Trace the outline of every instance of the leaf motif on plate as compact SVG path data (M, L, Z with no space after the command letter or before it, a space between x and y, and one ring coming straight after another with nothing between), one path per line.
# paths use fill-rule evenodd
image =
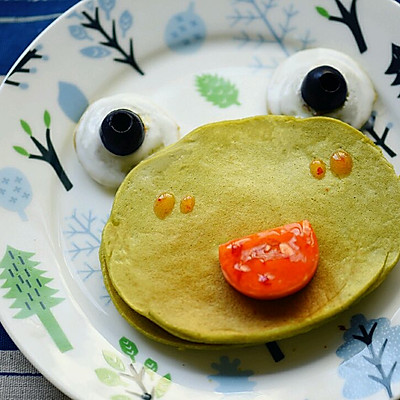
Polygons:
M136 344L127 338L126 337L122 337L119 341L120 347L123 352L130 357L133 362L135 362L135 357L138 353L139 352L137 347Z
M86 97L79 87L72 83L68 82L60 81L58 84L58 103L61 109L67 117L73 121L73 122L78 123L80 118L88 106L88 101Z
M115 0L98 0L98 3L101 9L103 9L103 11L105 11L107 20L108 19L110 19L110 13L113 9L114 8L116 3Z
M324 17L329 19L330 15L326 9L322 7L317 6L316 9L319 14Z
M167 374L160 378L160 379L157 383L154 389L154 393L156 398L160 398L164 396L166 394L170 387L172 382L171 381L171 374Z
M226 108L232 105L240 105L238 98L239 92L236 86L226 79L222 77L215 74L214 75L208 74L204 74L196 77L196 85L197 89L202 96L208 101L217 106L221 108Z
M21 126L26 133L30 136L32 136L32 131L30 125L25 121L21 119L20 122Z
M105 360L110 366L119 371L125 371L125 366L123 362L118 356L118 355L112 352L107 350L103 350L102 353Z
M50 127L51 119L50 113L46 110L45 109L44 115L43 117L46 128L49 128Z
M132 27L133 23L133 18L131 13L127 10L125 10L120 16L119 21L119 25L121 29L123 37L127 36L126 35L126 32Z
M147 358L145 361L144 366L150 370L154 372L157 372L158 368L158 366L157 362L150 358Z
M108 386L127 386L127 384L123 381L122 380L119 374L114 371L107 368L96 368L95 372L97 376L100 381Z
M13 146L14 150L18 153L22 155L27 157L29 156L29 152L24 148L19 146Z
M171 50L182 53L192 53L200 49L206 38L206 26L202 17L195 12L193 1L189 5L187 10L177 13L170 18L167 24L164 35L166 44Z
M83 26L79 25L71 25L68 27L69 33L70 31L71 36L78 40L83 40L87 39L91 40L91 39L86 30Z
M92 45L94 46L89 46L82 49L80 51L83 55L92 58L103 58L108 56L112 53L108 49L100 46L98 46Z

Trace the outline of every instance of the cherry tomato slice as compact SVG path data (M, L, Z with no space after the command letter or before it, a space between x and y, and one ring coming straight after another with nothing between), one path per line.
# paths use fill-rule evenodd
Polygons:
M241 293L253 298L267 300L276 299L290 295L298 291L307 285L315 274L319 257L317 238L308 220L303 220L227 242L219 246L219 255L220 265L224 276L228 283Z

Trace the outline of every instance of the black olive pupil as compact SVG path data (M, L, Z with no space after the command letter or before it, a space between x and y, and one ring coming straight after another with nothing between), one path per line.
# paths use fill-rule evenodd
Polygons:
M110 112L104 119L102 122L100 130L100 137L105 148L112 153L116 155L122 156L131 154L137 150L143 143L145 135L145 131L143 123L140 117L132 111L125 109L119 109Z
M326 92L333 93L339 90L341 83L340 78L336 75L330 72L326 72L328 73L323 74L319 79L320 84L322 89L326 91Z
M345 79L341 73L336 69L332 67L324 65L315 68L308 72L301 85L301 95L306 104L317 112L322 113L330 112L341 107L345 103L347 96L347 84Z
M119 113L115 113L111 116L110 123L110 127L117 133L125 133L130 130L133 124L133 120L130 114L121 112L117 112Z

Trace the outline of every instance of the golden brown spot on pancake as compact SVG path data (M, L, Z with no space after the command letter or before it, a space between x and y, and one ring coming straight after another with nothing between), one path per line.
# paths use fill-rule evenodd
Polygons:
M310 164L310 171L313 177L314 177L317 179L321 179L325 176L326 172L326 166L324 162L322 160L318 159L314 159Z
M175 203L175 197L173 194L169 193L162 193L162 194L158 196L154 203L153 209L157 217L161 219L165 219L172 211L174 207Z
M352 170L353 164L352 158L350 154L345 151L341 149L336 151L331 155L330 160L330 167L333 173L339 177L339 178L344 177L349 175Z
M181 213L186 214L192 212L195 204L195 200L194 196L190 195L186 196L181 200L180 206L180 209Z

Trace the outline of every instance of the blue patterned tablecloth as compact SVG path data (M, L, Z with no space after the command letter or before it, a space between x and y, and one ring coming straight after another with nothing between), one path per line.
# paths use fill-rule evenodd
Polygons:
M40 32L65 11L80 0L0 0L0 80L11 68L20 55L24 51ZM68 398L60 392L41 375L29 362L18 349L7 334L0 323L0 400L67 400Z
M5 75L19 56L36 36L55 19L79 0L0 0L0 75Z

